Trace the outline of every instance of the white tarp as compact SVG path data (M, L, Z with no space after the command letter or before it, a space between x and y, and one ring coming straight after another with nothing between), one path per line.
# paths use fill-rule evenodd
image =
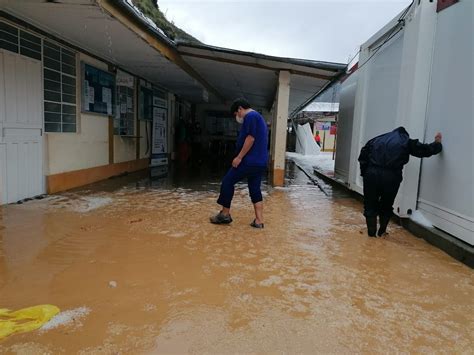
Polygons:
M339 102L312 102L311 104L306 107L301 111L305 112L338 112L339 110Z
M309 123L304 124L306 125L300 125L296 124L296 153L304 155L316 155L320 153L320 147L316 143L311 130Z

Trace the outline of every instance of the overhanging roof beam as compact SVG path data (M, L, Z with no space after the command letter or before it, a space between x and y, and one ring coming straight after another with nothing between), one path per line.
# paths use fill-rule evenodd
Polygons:
M100 0L96 0L100 7L136 34L152 47L161 53L167 59L174 63L202 85L209 93L211 93L224 103L227 100L211 85L188 64L181 56L174 45L163 38L158 39L157 34L150 34L150 33L146 25L138 20L137 16L129 12L125 11L127 4L123 4L122 1Z

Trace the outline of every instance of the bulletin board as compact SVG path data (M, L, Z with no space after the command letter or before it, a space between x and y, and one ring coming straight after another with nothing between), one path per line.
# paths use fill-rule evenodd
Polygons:
M114 134L124 136L133 136L135 131L134 96L135 81L133 76L118 69L116 77L116 106L114 120Z
M82 73L82 112L88 112L109 115L113 115L115 103L115 75L106 71L101 70L83 62L81 63Z

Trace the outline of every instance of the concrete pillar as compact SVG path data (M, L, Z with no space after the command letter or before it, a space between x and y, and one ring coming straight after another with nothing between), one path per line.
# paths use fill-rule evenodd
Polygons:
M270 153L271 165L271 169L273 169L273 165L275 152L275 143L274 145L275 139L275 132L276 112L276 105L277 97L275 97L272 107L271 112L271 117L272 115L270 128L271 130L270 135L271 133L270 140Z
M285 168L286 139L287 137L287 123L289 111L289 106L290 84L291 74L287 71L280 71L277 93L274 112L274 118L272 126L272 176L272 182L274 186L284 186Z

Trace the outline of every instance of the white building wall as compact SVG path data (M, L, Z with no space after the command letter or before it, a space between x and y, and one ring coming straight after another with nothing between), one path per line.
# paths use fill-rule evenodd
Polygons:
M441 155L430 159L424 159L422 165L419 199L419 209L435 226L452 234L474 245L474 110L473 106L474 98L473 86L474 78L474 30L473 26L474 6L473 1L460 1L460 2L440 12L438 16L434 49L434 54L425 133L426 140L430 140L438 130L443 133L443 151Z
M351 149L349 175L349 184L350 188L362 194L363 186L357 159L360 151L367 141L376 136L396 128L397 120L397 109L402 59L402 50L404 34L403 30L397 34L378 50L376 48L394 33L393 29L397 24L397 18L387 25L362 46L359 60L358 83L355 102L353 128L353 135L351 143ZM341 101L341 105L346 104Z
M119 163L124 162L131 161L136 159L136 142L135 138L123 137L118 135L114 135L114 163Z
M108 122L106 117L97 117L96 115L80 114L81 125L80 132L76 133L47 133L46 136L48 151L49 175L100 166L109 164L108 127Z
M397 106L397 126L404 126L412 138L422 141L425 137L427 143L434 141L434 134L428 137L425 134L425 127L427 103L426 103L430 87L431 66L433 55L434 34L436 30L436 2L425 2L420 6L413 6L406 18L406 23L402 53L402 68ZM421 159L411 157L409 163L405 166L403 180L394 206L397 214L402 217L408 217L416 208L420 173ZM440 156L431 158L435 160Z
M397 115L397 109L402 59L403 33L400 33L375 54L370 61L365 65L369 66L367 73L368 81L364 100L366 100L364 115L361 119L361 137L363 144L372 138L395 128Z
M340 102L338 118L338 126L336 147L335 168L335 177L345 183L348 183L349 179L349 174L351 150L353 125L354 114L355 98L359 73L356 70L347 80L342 83L340 93Z

